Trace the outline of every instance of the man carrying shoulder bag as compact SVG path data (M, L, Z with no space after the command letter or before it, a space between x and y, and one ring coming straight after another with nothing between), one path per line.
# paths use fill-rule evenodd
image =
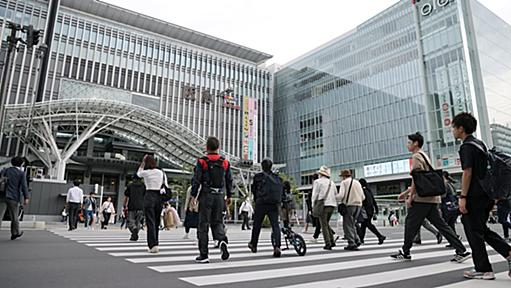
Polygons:
M330 178L330 169L325 166L321 166L320 170L318 171L319 179L315 180L313 184L312 199L313 215L318 218L320 223L325 245L322 249L328 250L332 250L332 247L336 247L331 227L330 227L329 223L336 206L336 188L335 183L332 182Z
M455 233L440 216L439 205L441 202L441 194L445 192L445 185L442 178L441 172L435 171L432 166L429 158L422 150L425 138L418 132L408 136L407 149L413 153L412 158L412 184L407 202L408 212L406 219L403 248L390 257L398 260L411 261L410 251L415 237L425 219L429 220L434 227L442 234L457 252L451 261L461 263L470 258L470 253L466 249ZM430 183L436 183L432 187ZM435 175L439 173L438 177Z
M361 245L361 241L358 235L356 227L356 222L362 207L362 203L365 199L364 191L358 180L351 178L351 170L342 170L340 175L343 180L341 181L339 195L338 193L337 199L340 203L339 208L339 212L343 217L343 226L344 234L349 244L343 249L351 251L357 251L359 246Z

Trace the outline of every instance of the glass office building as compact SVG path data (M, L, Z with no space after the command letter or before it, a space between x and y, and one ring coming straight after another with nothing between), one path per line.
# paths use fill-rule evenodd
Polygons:
M41 80L45 85L43 101L70 100L88 98L118 101L149 109L184 126L191 134L200 136L204 139L211 135L219 137L222 149L231 156L260 162L264 157L272 155L272 99L273 95L272 76L263 64L271 55L208 35L96 0L60 0L60 5L55 23L48 72ZM113 195L122 190L145 153L152 153L148 148L121 138L106 129L104 133L99 134L82 145L67 164L66 180L82 179L84 184L99 184L105 187L105 193ZM32 25L37 29L48 31L48 0L0 0L0 36L2 43L0 58L0 69L5 70L6 37L10 32L6 23L11 21L24 26ZM36 49L20 44L14 55L14 69L6 83L7 93L6 104L25 104L32 103L38 64ZM3 160L12 155L20 155L24 144L11 134L1 140L0 154ZM55 139L58 149L62 149L75 135L73 130L56 127ZM30 154L28 159L37 165L37 158Z
M407 135L419 131L426 137L425 149L437 166L456 173L460 171L458 151L460 142L454 139L450 131L452 117L459 112L470 111L479 119L478 135L491 146L490 123L511 123L511 115L505 108L511 106L511 98L504 93L511 88L511 27L475 0L402 0L349 32L286 64L275 76L275 104L274 113L275 160L287 164L287 170L303 189L311 188L313 174L323 165L331 166L335 180L339 180L339 169L351 169L358 178L364 177L376 186L378 193L396 193L405 188L410 169L410 155L406 148Z

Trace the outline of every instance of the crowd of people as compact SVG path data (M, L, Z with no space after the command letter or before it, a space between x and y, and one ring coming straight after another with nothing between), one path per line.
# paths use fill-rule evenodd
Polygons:
M400 250L389 257L402 261L412 261L412 245L422 243L420 232L422 226L435 235L438 245L445 239L448 243L447 247L454 250L453 262L461 263L472 258L475 268L464 272L464 277L472 279L495 279L486 248L486 243L507 260L511 278L511 247L508 242L511 225L509 199L495 199L481 180L487 176L489 152L482 141L473 136L478 122L470 113L462 113L453 118L452 130L454 137L462 141L459 152L462 171L460 196L453 185L456 181L445 171L435 170L429 156L423 151L424 137L418 132L408 136L407 148L411 155L411 185L397 199L406 203L407 213L404 222L404 241ZM315 228L312 240L316 242L322 233L325 251L334 250L340 237L330 226L332 215L337 212L342 218L342 231L347 244L343 250L358 251L364 243L367 228L377 237L379 246L385 243L386 238L373 223L379 213L379 208L367 181L363 179L356 179L349 169L340 170L339 189L332 179L332 170L326 166L321 166L312 185L312 191L307 200L308 211L304 231L308 230L311 223ZM229 260L228 240L224 219L231 201L233 180L230 162L219 153L220 143L216 137L208 137L206 145L207 153L196 161L191 186L187 192L184 217L185 239L189 238L190 229L197 228L198 250L197 263L209 263L209 229L220 250L222 260ZM169 188L167 176L152 156L146 155L131 183L127 186L123 210L132 241L137 241L144 224L147 235L147 246L150 253L159 253L159 232L161 228L168 229L181 222L176 209L164 200ZM251 188L254 206L250 194L245 198L238 211L243 221L241 230L252 230L248 248L256 254L263 219L268 216L272 230L273 257L280 257L281 228L279 222L279 215L285 227L290 227L290 220L295 213L296 207L290 181L284 181L272 171L273 160L266 158L261 163L262 171L254 176ZM66 197L69 230L76 229L79 210L83 210L86 228L93 224L98 211L101 216L101 229L107 229L111 217L116 213L110 196L100 206L93 191L85 198L77 180ZM30 198L23 169L23 160L16 156L12 161L12 167L1 171L1 175L17 181L7 181L4 194L0 194L0 217L7 208L12 217L17 213L23 194L26 205ZM489 228L486 222L495 205L504 233L504 238ZM464 230L471 252L461 243L462 235L457 234L455 224L460 215ZM10 226L13 241L23 234L14 220ZM391 211L389 220L394 226L399 224L398 213ZM251 229L249 218L254 218Z

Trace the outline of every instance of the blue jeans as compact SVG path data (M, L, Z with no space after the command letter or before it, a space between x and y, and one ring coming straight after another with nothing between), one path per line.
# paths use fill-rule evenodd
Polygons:
M90 210L85 210L85 227L87 228L89 224L93 219L94 211Z

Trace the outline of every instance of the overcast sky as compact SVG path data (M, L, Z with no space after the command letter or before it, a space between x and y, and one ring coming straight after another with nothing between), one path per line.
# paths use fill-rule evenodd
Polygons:
M275 63L284 64L323 44L328 41L354 28L361 23L397 2L398 0L247 0L118 0L103 0L103 1L182 26L268 53L275 57L267 63ZM478 0L506 21L511 24L511 0Z

